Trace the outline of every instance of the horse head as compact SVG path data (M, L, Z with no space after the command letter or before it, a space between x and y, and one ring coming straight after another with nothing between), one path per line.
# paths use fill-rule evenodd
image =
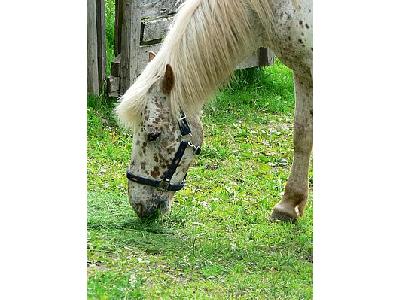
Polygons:
M133 133L132 160L127 172L129 200L131 205L140 218L145 218L169 211L171 206L173 195L184 186L187 171L195 155L199 153L203 138L203 132L201 123L198 117L190 117L185 115L185 108L181 107L178 114L174 114L171 108L171 92L174 88L175 76L171 66L167 63L164 75L159 77L148 90L145 96L145 105L138 124ZM149 53L149 60L153 58L155 54Z

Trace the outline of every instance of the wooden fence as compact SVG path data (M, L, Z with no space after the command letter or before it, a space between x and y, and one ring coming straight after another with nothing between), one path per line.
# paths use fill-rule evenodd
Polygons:
M88 94L99 95L105 85L106 75L105 73L106 63L105 28L105 5L104 0L87 0L87 90Z
M162 41L166 34L173 17L176 14L178 6L184 1L180 0L115 0L115 20L114 24L115 38L114 49L115 57L111 64L111 74L107 79L107 92L110 97L118 97L126 91L147 64L149 51L158 52ZM104 37L104 0L88 0L88 86L88 92L94 90L96 82L95 78L99 78L100 86L104 79L103 75L105 63L105 54L103 57ZM273 63L274 55L269 49L263 48L240 64L237 68L244 68L269 65ZM102 26L102 29L97 29L97 35L94 34L94 28L89 40L89 27L93 27L93 19L96 19L96 26ZM96 3L96 17L94 12L90 11ZM93 54L93 49L97 49L97 54ZM95 42L93 37L97 38L97 43ZM91 62L94 66L89 66ZM95 74L97 69L99 73ZM97 56L97 60L93 59ZM95 65L97 61L98 66Z

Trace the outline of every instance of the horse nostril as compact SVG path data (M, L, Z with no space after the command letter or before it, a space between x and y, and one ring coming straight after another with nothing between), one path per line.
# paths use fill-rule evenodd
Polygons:
M157 206L157 208L161 210L161 211L165 211L168 210L168 200L162 200L164 201L160 201Z

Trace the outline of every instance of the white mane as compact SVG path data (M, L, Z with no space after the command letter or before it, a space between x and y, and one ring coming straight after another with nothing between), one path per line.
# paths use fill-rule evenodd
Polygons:
M133 128L146 104L147 99L146 95L150 87L164 74L166 64L171 64L175 77L175 84L171 94L171 104L173 112L177 113L180 106L188 115L198 115L204 103L211 97L218 87L227 82L235 67L250 52L258 47L254 32L252 32L251 24L256 16L251 14L249 8L255 12L265 25L271 15L271 11L267 1L257 0L242 1L222 0L187 0L179 9L171 28L164 41L158 54L146 67L142 73L121 98L120 102L116 109L117 114L124 125Z

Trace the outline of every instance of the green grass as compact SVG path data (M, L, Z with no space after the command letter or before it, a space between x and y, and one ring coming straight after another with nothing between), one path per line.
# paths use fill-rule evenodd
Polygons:
M128 204L125 171L130 161L131 137L129 133L119 128L112 115L112 105L100 98L89 98L88 103L88 299L312 299L312 199L306 210L306 215L295 224L271 223L268 218L272 208L280 199L292 162L292 138L294 101L293 92L292 72L278 61L274 66L257 70L256 75L248 87L239 88L233 85L219 93L205 108L204 117L205 140L202 153L196 160L188 175L186 188L176 194L171 213L156 220L144 222L138 219ZM243 74L239 74L235 80L243 80Z
M111 71L111 63L114 58L114 29L115 7L115 0L106 0L105 3L105 22L106 26L105 30L106 38L106 75L109 76Z

